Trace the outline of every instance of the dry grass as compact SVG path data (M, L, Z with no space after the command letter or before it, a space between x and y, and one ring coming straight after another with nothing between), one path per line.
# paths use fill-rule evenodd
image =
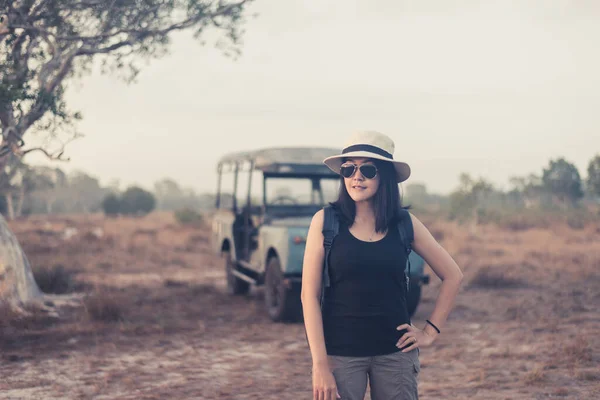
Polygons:
M523 378L524 383L528 385L538 385L544 383L547 377L544 366L538 364L534 369L525 374Z
M581 336L576 336L565 345L564 344L558 356L568 365L583 365L590 364L593 359L593 351L589 340Z
M600 373L597 369L591 370L580 370L576 372L575 377L579 380L594 382L600 382Z
M23 333L43 329L52 325L57 322L57 318L49 312L52 310L47 308L41 304L35 303L28 304L23 307L16 308L5 302L0 301L0 340L19 332Z
M95 291L84 300L84 307L89 317L93 320L109 323L121 321L125 320L125 316L130 307L125 294L101 289Z
M468 285L473 288L490 289L508 289L521 288L529 286L525 280L513 277L506 276L506 271L503 271L504 266L501 265L497 266L490 266L481 268L471 280Z
M300 399L310 397L310 357L302 324L274 324L266 317L261 290L252 290L248 296L229 296L225 294L222 261L210 253L210 229L178 224L172 213L154 213L142 218L106 218L99 216L36 217L10 223L33 265L63 265L91 290L82 308L62 312L61 321L44 320L43 315L23 329L24 320L7 316L0 335L0 392L11 398L104 398L143 399L171 398L190 399ZM455 259L465 274L464 287L460 290L457 303L434 346L421 351L420 390L423 398L528 399L557 397L591 399L600 395L597 389L600 340L598 319L600 276L600 228L588 222L583 229L553 222L546 230L533 225L528 229L510 230L491 224L471 230L452 222L421 218ZM422 326L434 308L440 281L433 275L430 285L423 287L423 299L414 318L415 325ZM63 236L66 228L77 228L78 233L67 239ZM42 377L53 380L51 387L43 383Z
M515 214L507 216L496 222L499 227L508 231L523 231L531 229L548 229L552 224L550 220L547 216L532 214Z
M561 387L553 389L553 395L555 396L564 397L568 396L573 393L572 392L565 388L559 388Z

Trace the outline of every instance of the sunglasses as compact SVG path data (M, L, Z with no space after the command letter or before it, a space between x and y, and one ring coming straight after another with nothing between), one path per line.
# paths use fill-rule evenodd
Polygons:
M368 179L372 179L376 177L377 173L377 167L372 164L363 164L359 166L351 163L346 163L341 166L340 171L341 175L346 178L351 178L355 173L358 168L363 176Z

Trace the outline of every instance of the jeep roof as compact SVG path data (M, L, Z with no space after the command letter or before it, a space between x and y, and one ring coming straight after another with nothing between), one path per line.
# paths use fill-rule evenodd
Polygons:
M237 164L246 163L253 165L253 169L262 171L266 175L275 175L279 176L286 175L290 176L301 175L320 175L324 177L340 177L323 164L323 160L327 157L338 153L340 149L320 147L280 147L278 148L265 148L252 151L238 152L228 154L224 156L219 160L218 165L219 170L226 166L232 167Z

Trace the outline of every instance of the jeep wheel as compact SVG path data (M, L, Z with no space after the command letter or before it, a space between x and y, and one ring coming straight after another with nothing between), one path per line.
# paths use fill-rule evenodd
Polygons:
M276 322L289 322L297 320L301 313L300 291L296 288L287 289L284 285L280 262L277 256L269 258L266 270L265 285L265 303L268 314L271 319Z
M421 297L421 285L417 282L415 282L416 278L412 278L409 284L410 288L407 297L407 307L410 318L413 316L415 312Z
M224 260L224 264L226 277L226 282L227 292L232 295L239 295L248 293L250 287L249 283L235 276L232 272L235 267L230 251L224 251L222 254Z

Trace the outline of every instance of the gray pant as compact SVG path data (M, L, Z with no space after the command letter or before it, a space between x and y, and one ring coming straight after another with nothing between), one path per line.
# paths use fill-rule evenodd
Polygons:
M406 353L400 352L384 355L369 357L328 356L336 382L337 387L342 400L363 400L366 392L367 382L369 382L372 400L418 400L418 375L420 371L419 349L415 349Z

